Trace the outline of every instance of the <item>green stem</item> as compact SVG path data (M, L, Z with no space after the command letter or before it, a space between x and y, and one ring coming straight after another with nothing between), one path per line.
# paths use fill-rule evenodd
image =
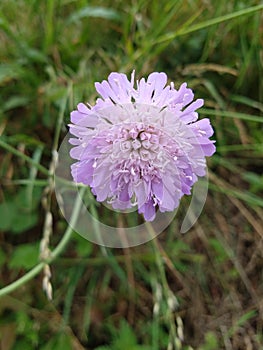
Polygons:
M4 141L2 140L0 140L0 146L9 152L19 157L30 164L36 167L39 171L48 176L49 176L49 171L44 167L36 161L35 161L28 156L21 152Z
M43 268L45 264L44 262L41 262L32 269L26 274L17 280L7 286L0 289L0 297L1 297L15 290L37 275L39 273L40 273Z
M9 152L19 157L30 164L34 166L42 173L48 176L49 177L51 176L50 171L40 164L32 159L30 157L19 151L15 148L4 141L0 139L0 146ZM56 176L56 180L61 183L62 183L71 187L75 187L77 185L73 182L60 177ZM28 180L22 180L26 182ZM83 185L83 187L86 187L86 185ZM12 183L16 183L14 182L12 181ZM81 187L81 185L78 186Z
M248 121L263 123L263 119L262 116L257 116L243 113L232 111L226 111L210 109L203 108L199 110L199 112L200 114L214 116L226 117L243 120Z
M43 50L46 54L52 45L54 40L54 19L55 1L53 0L48 0L46 1L45 18L45 31L44 44Z
M58 257L65 248L71 237L72 232L74 231L74 227L77 221L81 207L82 203L81 199L82 195L85 190L83 187L80 191L68 226L63 237L60 242L54 250L46 261L42 261L23 276L17 280L7 286L0 289L0 297L1 297L17 289L41 272L46 263L50 264L52 262Z
M187 34L195 32L199 30L207 28L213 25L219 24L223 22L237 18L241 16L252 14L252 13L263 10L263 4L258 5L254 6L248 8L237 11L204 21L196 24L187 28L182 28L182 29L175 32L169 33L166 34L160 37L160 38L155 42L159 44L165 42L174 40L177 37Z
M176 332L176 328L174 320L174 316L173 312L170 308L168 302L170 295L168 294L172 293L167 280L164 266L164 262L160 252L158 248L158 246L155 232L150 222L146 222L145 224L149 232L153 238L152 240L152 244L158 269L164 292L164 296L165 296L168 307L167 315L170 323L170 330L171 334L170 335L173 341L176 342L176 339L178 339Z
M150 222L145 222L145 224L147 228L148 231L153 238L152 240L152 244L154 252L157 265L159 269L160 276L165 292L166 290L166 293L169 288L169 286L166 277L164 268L163 263L162 257L160 255L156 241L156 234Z

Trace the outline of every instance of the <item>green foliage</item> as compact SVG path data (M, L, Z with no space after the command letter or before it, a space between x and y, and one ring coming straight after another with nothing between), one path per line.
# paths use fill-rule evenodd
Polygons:
M217 350L219 347L219 345L217 337L213 332L209 332L205 334L205 342L202 346L197 349L199 350Z
M16 313L17 331L18 334L23 336L24 337L24 341L27 341L32 347L37 345L38 341L38 336L34 330L35 326L33 320L28 317L28 315L21 311L20 311Z
M143 345L139 345L135 333L125 320L121 320L120 325L120 327L117 331L117 329L112 330L113 334L113 339L110 345L108 346L101 346L96 348L96 350L120 350L124 349L137 350L149 350L152 348L149 346Z
M16 195L0 204L1 219L0 222L0 230L7 231L9 230L14 233L20 233L25 231L35 226L38 220L37 207L39 203L41 194L41 188L35 187L32 193L28 193L28 188L25 187L20 189L20 190Z
M91 242L88 241L78 234L76 233L73 238L76 243L76 246L77 256L82 257L88 257L91 255L93 246Z
M43 350L48 350L52 349L63 350L72 350L72 341L70 336L65 332L59 332L58 334L47 341L47 343L40 348L38 349Z
M215 262L216 260L219 264L224 262L229 259L228 255L223 246L216 238L210 238L209 241L209 243L214 252L215 256Z
M245 313L240 317L238 319L234 325L228 331L228 336L232 336L235 332L236 331L241 327L246 324L248 320L252 319L257 315L257 311L255 310L251 310Z
M255 193L257 193L263 190L263 175L259 175L251 172L247 172L242 175L242 176L249 184L250 188L250 192Z
M8 264L10 269L19 269L23 268L27 270L31 268L37 264L39 257L39 245L34 243L28 243L24 244L21 244L15 248L11 256Z

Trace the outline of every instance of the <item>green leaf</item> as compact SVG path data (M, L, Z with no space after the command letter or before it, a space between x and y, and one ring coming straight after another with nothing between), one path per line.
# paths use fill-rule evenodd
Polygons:
M220 242L215 238L210 238L209 241L209 243L214 250L216 255L216 260L218 263L222 263L227 260L229 259L229 258L224 248Z
M249 172L245 172L247 173L242 174L242 177L247 181L250 183L250 191L254 193L263 189L263 178L262 174L261 176L255 173Z
M137 344L137 341L136 336L134 332L126 321L122 320L121 323L120 330L118 333L117 338L115 338L114 342L114 346L116 350L127 349L132 347Z
M217 116L224 117L238 119L247 121L263 123L263 118L260 116L259 116L248 114L238 112L228 111L216 110L208 108L203 108L199 110L201 116L202 115Z
M12 348L12 350L30 349L32 349L32 344L30 344L30 343L27 339L21 338L23 339L19 338L16 342Z
M23 133L17 133L14 135L8 136L8 138L6 138L6 141L10 144L16 145L16 144L20 143L24 143L27 145L25 146L43 147L44 145L42 142L34 137L31 136Z
M7 201L0 203L0 211L1 215L0 226L0 230L5 231L7 231L11 229L13 221L14 221L14 207L12 203Z
M161 43L167 41L171 41L175 39L177 37L182 35L189 34L195 32L199 30L205 29L211 26L216 25L222 23L226 21L232 20L241 16L246 16L258 11L260 11L263 9L263 5L261 3L260 5L254 6L249 7L235 12L225 14L222 16L217 17L208 19L209 20L202 21L198 21L197 24L194 24L186 28L182 28L181 30L174 32L170 32L166 33L162 36L160 38L157 43Z
M219 347L218 341L216 336L214 332L207 332L205 335L205 344L198 348L198 350L217 350Z
M39 249L38 244L37 244L27 243L29 244L24 244L17 246L13 252L13 253L9 262L9 268L14 269L19 269L24 268L28 270L37 264L39 255Z
M48 350L52 349L61 350L73 350L72 343L70 336L67 333L63 332L64 333L60 333L55 337L51 338L45 345L46 346L41 347L40 350Z
M27 230L35 226L38 220L38 215L36 211L32 211L32 209L35 209L38 204L40 200L41 194L41 187L34 187L33 193L29 197L27 191L26 193L26 188L22 188L15 197L7 201L0 204L1 219L0 222L0 230L7 231L11 231L15 233L19 233Z
M113 335L113 339L110 346L103 346L96 349L97 350L121 350L125 349L134 350L149 350L152 348L146 345L142 345L138 344L136 335L134 331L131 327L125 320L121 320L120 326L120 330L115 330L117 329L112 330Z
M23 96L13 96L4 103L3 103L2 107L2 111L4 111L4 112L15 108L25 106L29 103L30 99L29 97Z
M243 326L248 321L252 318L253 318L257 315L258 311L256 310L251 310L244 314L237 320L235 325L229 329L228 334L230 336L232 336L238 329L238 328Z
M75 12L68 18L68 23L77 22L83 18L93 17L98 18L103 18L103 19L119 21L121 20L121 15L116 11L115 10L103 7L87 6Z
M91 243L78 234L76 233L74 236L74 238L76 242L76 247L77 253L79 257L89 257L92 252L93 247L92 243Z
M47 58L40 50L36 50L35 48L30 47L26 45L23 47L23 51L30 62L46 63L47 62Z
M31 211L32 209L36 209L36 208L40 201L42 192L42 189L38 187L34 187L33 192L29 195L26 187L22 187L16 196L14 201L17 208L21 210L27 211Z
M3 84L11 80L16 79L20 77L24 74L24 70L22 69L20 65L11 63L10 64L6 63L7 64L0 64L0 84Z
M13 220L11 228L11 231L15 233L20 233L26 231L30 229L36 225L38 221L38 217L37 213L24 213L20 212L22 213L16 215L15 220Z
M6 229L6 230L10 229L12 232L17 233L23 232L33 227L37 224L38 219L38 215L36 211L34 211L39 203L41 196L42 191L40 187L34 187L33 191L29 195L26 187L22 187L15 197L14 197L12 203L10 199L8 205L9 213L8 211L9 221L11 221Z

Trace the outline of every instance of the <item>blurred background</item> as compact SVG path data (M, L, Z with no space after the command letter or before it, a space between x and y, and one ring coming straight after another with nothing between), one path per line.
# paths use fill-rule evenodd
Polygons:
M188 233L180 235L180 222L190 198L184 198L178 214L169 227L155 240L133 248L111 249L94 245L74 232L62 253L51 263L9 293L0 294L0 348L4 350L52 349L143 350L147 349L252 350L263 349L263 234L262 230L263 206L263 150L262 143L263 99L263 42L262 1L167 0L90 1L82 0L1 0L0 5L0 226L0 288L4 287L28 273L49 250L53 251L68 228L57 204L52 183L54 152L66 134L70 111L76 108L77 103L85 101L93 104L97 97L93 82L104 80L112 70L129 74L135 69L137 79L154 71L164 71L177 89L184 81L194 90L196 98L204 98L205 106L199 110L200 118L209 117L215 131L217 153L208 160L209 176L209 193L201 217ZM106 215L98 205L93 208L96 215Z

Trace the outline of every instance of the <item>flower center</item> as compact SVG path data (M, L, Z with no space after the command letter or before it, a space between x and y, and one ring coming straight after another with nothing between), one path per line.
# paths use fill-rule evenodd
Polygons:
M169 152L169 144L171 144L171 139L166 136L162 131L151 126L143 125L139 123L139 124L122 127L115 131L114 141L112 143L112 152L111 156L112 160L112 167L114 178L121 177L124 182L126 183L130 182L135 183L143 179L147 182L152 180L160 175L172 158Z

